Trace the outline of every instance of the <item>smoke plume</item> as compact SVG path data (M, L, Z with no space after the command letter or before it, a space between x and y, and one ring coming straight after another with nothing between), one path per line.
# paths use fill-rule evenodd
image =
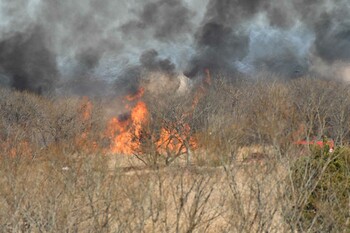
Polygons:
M153 77L152 82L165 82L163 76L168 76L170 81L183 74L191 78L200 77L207 68L214 72L222 72L233 77L238 73L251 77L262 71L274 73L283 78L299 77L309 73L328 78L349 78L350 56L350 3L346 0L333 1L328 0L146 0L141 2L134 0L78 0L74 1L38 0L0 0L0 84L20 90L27 90L39 93L52 92L86 95L101 95L113 93L130 92L136 91L144 76ZM339 67L345 71L339 73ZM149 75L153 73L162 75Z
M41 28L36 27L28 33L27 32L15 34L8 38L0 42L0 64L1 71L4 75L9 77L9 85L10 85L19 90L27 90L39 93L45 91L52 90L57 79L57 72L55 62L55 56L49 48L48 42Z

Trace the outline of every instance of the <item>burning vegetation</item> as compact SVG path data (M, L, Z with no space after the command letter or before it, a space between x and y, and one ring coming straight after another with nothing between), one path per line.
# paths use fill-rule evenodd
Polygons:
M208 70L207 76L203 84L199 86L195 92L191 108L184 107L184 112L177 118L171 122L164 119L158 119L156 129L151 129L151 127L156 125L152 121L158 117L152 115L143 99L145 92L145 88L141 87L133 94L128 95L123 98L124 105L127 112L111 119L108 123L105 135L110 141L110 145L109 152L113 154L136 155L141 159L143 154L149 153L149 147L154 149L155 156L164 156L167 164L173 161L180 156L185 154L189 155L191 151L197 148L197 141L192 131L189 122L184 118L191 118L194 110L199 101L205 93L205 89L209 87L204 85L209 85L210 74Z
M117 118L113 118L108 124L106 135L110 138L111 142L110 151L113 153L119 153L127 155L131 155L141 150L142 132L146 126L146 125L149 120L149 115L146 104L140 100L130 111L130 114L128 115L121 116Z
M220 76L211 77L207 70L201 81L192 84L190 92L152 93L145 84L116 102L85 97L58 99L1 89L0 100L1 187L0 196L7 202L2 205L5 211L0 211L0 229L13 229L18 227L38 230L44 222L47 229L62 231L74 224L80 232L87 228L101 229L119 227L127 232L169 229L190 229L214 231L220 226L227 232L247 232L259 228L273 232L315 229L323 232L329 229L349 229L347 212L339 207L348 203L348 163L350 135L349 129L350 121L350 88L343 83L307 78L288 82L265 80L254 81L248 80L233 81ZM307 140L326 135L333 140L328 142L324 136L323 147L317 147ZM42 206L60 218L53 222L43 214ZM13 199L19 192L26 194L20 202ZM109 112L111 108L118 108L118 114ZM16 221L7 222L10 216L16 216ZM330 153L329 142L334 143L334 149ZM337 218L327 217L330 210ZM22 184L29 184L35 189L28 189ZM164 222L156 218L157 213L161 219L169 219ZM327 182L331 179L335 179L330 187ZM144 224L138 229L138 220ZM297 145L305 139L305 145ZM16 206L21 212L16 215ZM101 211L101 216L96 214L96 210ZM67 217L67 212L76 218ZM42 190L40 196L36 190Z
M40 98L43 104L56 105L62 108L65 112L55 114L52 110L48 111L48 118L53 121L55 127L52 136L46 137L47 136L44 132L40 132L43 140L26 139L29 135L24 136L23 140L17 141L17 146L11 146L10 139L11 132L2 143L4 148L8 148L9 155L14 156L27 154L35 157L37 152L32 152L34 148L40 148L45 149L67 143L66 139L73 140L75 144L69 143L71 149L84 151L87 153L93 153L97 151L106 155L112 155L136 156L142 161L148 164L142 157L152 154L155 157L163 158L167 165L183 155L189 156L193 150L198 149L198 141L191 126L191 122L196 106L204 96L207 88L209 88L209 82L210 76L208 71L207 76L194 90L193 93L184 93L178 94L182 99L187 98L189 104L180 101L177 106L170 102L162 106L156 101L159 97L159 93L154 97L151 92L148 96L148 101L156 103L154 107L160 107L166 112L155 112L149 109L147 102L147 92L146 88L141 87L136 91L123 97L119 104L121 113L111 117L103 116L99 119L95 119L96 114L103 114L97 103L93 101L86 96L78 99L71 99L61 105L59 100L52 103L44 97ZM113 103L102 103L108 105L113 107ZM97 133L97 128L104 131ZM76 110L72 109L75 104ZM20 93L16 94L22 98ZM28 124L26 121L22 124ZM53 115L49 114L51 111Z
M0 1L0 232L308 232L350 232L350 208L343 208L350 203L350 25L350 0L327 1L313 0L148 0L141 1L106 0L101 3L96 0L18 0Z

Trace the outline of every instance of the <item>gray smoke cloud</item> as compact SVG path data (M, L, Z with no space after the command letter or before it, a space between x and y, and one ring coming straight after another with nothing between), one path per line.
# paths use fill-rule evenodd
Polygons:
M137 14L137 18L133 19L126 23L121 26L122 33L127 38L133 35L140 33L139 36L145 34L149 34L155 39L163 42L176 40L184 34L193 32L193 26L191 20L192 17L195 13L189 9L184 6L181 1L175 0L159 0L155 2L146 3L142 10Z
M159 55L157 51L153 49L146 51L142 53L139 60L140 64L130 67L123 72L118 78L115 83L115 87L121 95L130 94L136 93L139 89L142 78L146 77L150 72L167 74L170 79L176 77L176 69L175 71L176 66L169 59L165 59L159 58Z
M154 72L163 73L172 77L182 73L192 78L202 75L204 70L208 68L214 72L222 72L232 75L241 73L252 76L261 71L276 73L285 78L298 77L311 72L321 76L333 76L327 70L335 70L339 67L346 69L350 62L350 3L346 0L333 1L328 0L146 0L141 2L134 0L78 0L74 1L62 0L0 0L0 84L23 90L27 90L39 93L44 92L73 93L81 95L102 95L111 93L136 90L144 73Z
M4 40L0 42L0 70L4 75L9 77L9 85L10 85L19 90L27 90L41 94L44 91L52 90L57 80L57 72L55 62L55 56L50 49L50 45L48 44L48 40L40 27L35 27L28 32L20 33L12 35Z
M188 75L193 75L202 70L203 66L213 69L234 71L251 74L260 70L266 70L280 75L284 77L296 77L311 72L310 66L313 62L311 58L318 57L330 64L339 61L349 61L349 46L350 39L349 34L350 24L346 21L349 17L350 2L346 1L339 1L335 4L331 1L321 0L306 1L302 0L287 1L275 0L270 1L264 0L240 0L228 1L210 0L207 6L207 10L201 26L198 30L196 40L197 52L190 65ZM317 67L313 66L313 71L317 71Z

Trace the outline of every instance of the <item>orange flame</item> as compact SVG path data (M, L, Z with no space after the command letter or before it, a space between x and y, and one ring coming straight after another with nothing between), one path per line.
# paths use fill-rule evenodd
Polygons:
M148 120L148 112L147 107L145 103L141 101L139 101L132 110L131 113L130 119L124 120L124 121L117 118L114 118L111 120L107 129L107 135L111 138L112 142L110 149L111 153L120 153L130 155L136 151L140 149L140 140L144 124L146 124Z
M108 124L105 135L111 140L110 148L110 152L128 155L131 155L135 153L142 153L142 141L144 134L142 133L146 132L145 126L150 121L149 113L147 106L141 99L145 91L142 87L136 94L126 96L124 100L131 101L137 101L136 105L132 107L127 103L125 108L131 110L130 115L126 119L116 118L118 117L112 118ZM185 125L181 131L175 131L176 124L181 122L174 122L174 127L162 128L158 136L154 135L150 138L160 138L152 142L156 146L158 154L164 154L173 153L179 155L188 152L188 146L195 146L195 139L189 139L190 131L189 125ZM188 140L190 145L184 145Z
M193 137L189 138L188 138L190 134L190 127L189 125L185 125L183 131L184 132L177 132L174 130L163 128L162 128L159 140L157 142L158 152L161 154L167 153L169 152L176 155L187 153L189 148L186 147L189 146L193 149L196 148L196 143ZM189 141L189 145L186 146L184 142Z

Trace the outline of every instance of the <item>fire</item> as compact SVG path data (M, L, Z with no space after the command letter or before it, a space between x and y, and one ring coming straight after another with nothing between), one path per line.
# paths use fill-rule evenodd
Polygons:
M142 142L147 133L146 126L150 119L150 115L146 103L140 100L144 93L144 89L140 89L136 94L125 97L125 100L132 101L137 101L134 107L130 107L130 103L126 103L126 109L130 110L130 114L125 117L113 117L108 124L106 132L107 137L110 139L110 152L129 155L136 153L142 153ZM164 127L160 130L159 135L152 135L151 138L155 139L152 143L154 144L158 154L167 154L172 153L177 155L187 153L189 148L185 146L190 134L190 127L186 124L181 131L176 131L176 124L183 125L179 122L174 122L172 126L168 127ZM189 144L193 145L193 139Z
M92 101L87 97L83 97L80 102L77 109L78 117L81 123L81 130L79 134L75 136L74 145L83 150L88 152L101 151L104 155L109 153L130 155L147 153L148 148L152 148L157 155L165 155L167 158L172 157L177 157L183 154L189 153L191 149L197 149L196 141L192 134L189 123L185 120L190 118L192 114L187 112L174 122L168 122L164 121L158 122L161 127L154 131L148 127L152 118L146 103L142 99L145 92L145 88L140 88L137 92L132 95L125 96L123 99L127 113L113 118L108 122L106 130L102 134L94 135L93 120L94 107ZM11 146L9 142L3 144L0 140L0 145L13 157L24 154L31 154L31 143L24 141L19 143L15 146ZM205 85L210 83L210 75L207 71L207 78L197 90L195 99L192 105L195 105L204 94L206 90ZM104 143L97 143L101 138L103 142L109 142L107 147Z
M115 117L110 120L107 127L106 134L110 141L110 152L114 154L121 154L130 155L143 152L142 143L147 135L151 135L147 131L146 126L150 120L150 115L146 103L141 100L145 92L145 88L140 88L136 93L124 97L125 107L130 113L124 117ZM191 135L191 129L189 125L183 122L172 122L171 125L163 126L160 130L157 135L152 135L149 137L155 141L150 142L155 146L158 154L164 154L167 156L178 156L182 154L189 153L189 150L197 148L196 140ZM185 116L191 116L194 109L198 102L205 94L209 85L211 84L211 78L209 70L206 68L205 73L206 75L201 84L198 88L195 94L190 113L185 113ZM132 103L134 103L134 107L130 107Z
M136 151L140 150L141 145L140 140L141 139L143 126L147 123L148 119L148 111L147 107L145 103L140 100L131 111L130 118L125 120L116 118L112 118L107 128L107 134L112 141L110 149L111 153L120 153L130 155Z
M183 132L178 132L174 130L163 128L161 131L159 141L158 139L157 144L158 152L161 154L165 154L169 152L174 154L177 155L188 153L188 150L191 148L195 149L197 146L194 138L188 138L190 134L190 129L189 125L185 125L183 129ZM189 142L187 146L186 144L187 140ZM190 148L187 147L189 146Z

